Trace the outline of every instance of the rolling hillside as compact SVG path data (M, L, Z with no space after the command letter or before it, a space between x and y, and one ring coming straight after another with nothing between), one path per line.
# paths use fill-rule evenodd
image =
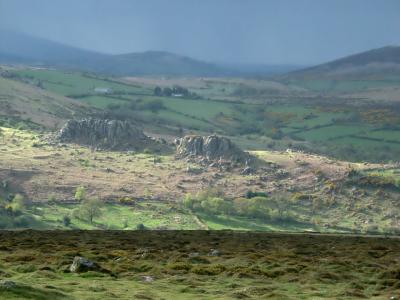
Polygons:
M92 109L81 103L28 84L26 84L5 78L0 76L0 123L11 123L17 126L19 121L24 120L25 127L29 123L33 126L40 126L52 129L62 126L65 121L74 117L87 114Z
M156 51L151 51L140 53L134 53L118 55L110 55L76 48L40 38L33 37L26 34L0 30L0 63L5 64L23 64L37 66L55 67L73 70L80 70L119 76L138 75L176 75L199 76L214 76L229 75L230 71L221 67L187 57L166 52Z
M309 79L334 78L341 79L371 79L384 76L400 76L400 46L388 46L352 55L330 62L297 71L292 72L287 75L287 78L292 79L304 78Z

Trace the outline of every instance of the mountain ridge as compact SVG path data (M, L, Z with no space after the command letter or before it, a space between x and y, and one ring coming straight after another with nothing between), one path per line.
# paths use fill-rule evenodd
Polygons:
M214 76L229 75L230 71L222 67L185 56L162 51L149 51L134 53L128 53L115 55L86 50L41 38L34 37L23 33L0 30L0 63L5 64L29 64L35 66L59 67L68 69L102 73L119 76L136 75L181 75L204 76Z
M400 75L400 46L390 45L354 54L311 67L290 72L285 76L290 78L303 77L313 78L330 77L365 77L377 75L384 73L390 73Z

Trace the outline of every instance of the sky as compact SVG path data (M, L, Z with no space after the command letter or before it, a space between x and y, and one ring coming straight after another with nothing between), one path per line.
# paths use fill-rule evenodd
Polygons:
M400 45L400 0L394 0L0 0L0 28L21 31L29 34L86 49L113 54L147 51L152 50L168 51L212 62L239 63L311 65L328 61L351 54L388 45Z

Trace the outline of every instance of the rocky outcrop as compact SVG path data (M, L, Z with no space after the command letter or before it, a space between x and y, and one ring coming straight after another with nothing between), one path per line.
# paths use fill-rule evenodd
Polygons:
M57 134L57 141L74 143L91 146L99 149L122 150L139 150L147 147L156 145L157 143L129 122L116 120L98 119L88 118L90 119L76 120L71 120L67 122Z
M69 269L70 272L75 273L81 273L90 271L106 273L112 273L108 270L103 268L98 264L86 258L78 256L76 256L73 261Z
M253 159L252 156L240 149L227 138L214 135L209 136L186 136L175 141L177 146L177 157L188 157L201 158L207 160L208 162L225 161L232 163L247 164Z

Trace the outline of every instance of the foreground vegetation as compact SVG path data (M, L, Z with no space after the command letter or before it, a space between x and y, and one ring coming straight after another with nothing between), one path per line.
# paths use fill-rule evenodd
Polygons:
M360 298L377 299L387 299L398 294L399 290L397 256L400 246L399 239L342 236L265 234L261 233L188 231L108 231L50 232L21 231L17 232L0 232L0 299L206 299L356 299ZM85 257L99 264L103 269L81 273L71 273L69 268L75 256Z

